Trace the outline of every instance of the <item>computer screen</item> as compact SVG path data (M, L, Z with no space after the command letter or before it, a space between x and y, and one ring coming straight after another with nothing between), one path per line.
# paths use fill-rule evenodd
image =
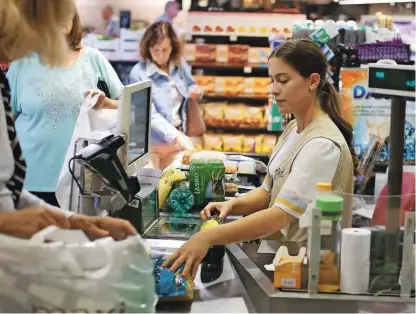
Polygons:
M151 81L144 81L138 83L132 84L124 87L122 103L120 110L119 129L120 134L126 135L127 145L121 149L121 159L127 173L131 175L147 164L149 159L150 134L151 120Z

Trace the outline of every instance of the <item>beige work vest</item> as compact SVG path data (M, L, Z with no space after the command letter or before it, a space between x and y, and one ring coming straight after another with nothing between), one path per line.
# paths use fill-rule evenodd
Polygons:
M323 115L312 122L299 134L301 135L295 145L288 150L284 155L284 159L280 162L276 172L272 174L268 173L265 179L264 184L270 187L270 199L269 208L273 206L279 193L290 174L293 163L305 144L314 139L319 138L326 138L334 142L336 146L340 148L341 153L338 167L332 181L332 187L335 192L341 192L344 196L344 206L342 218L342 228L351 227L352 217L353 170L352 157L348 146L341 132L328 115ZM273 239L304 242L307 238L307 232L306 228L299 228L299 220L297 219L292 224L278 233L266 238ZM296 120L290 122L279 139L272 156L282 147L291 131L296 127ZM311 160L311 168L314 163L320 162L319 160Z

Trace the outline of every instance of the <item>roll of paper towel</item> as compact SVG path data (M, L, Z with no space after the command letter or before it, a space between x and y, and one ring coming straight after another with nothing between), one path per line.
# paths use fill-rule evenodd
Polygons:
M351 294L364 294L368 292L370 265L371 235L371 231L364 229L352 228L342 229L341 256L341 292Z
M351 294L366 294L368 291L370 272L370 262L363 263L359 264L353 263L341 262L341 270L340 289L342 293Z
M371 239L371 231L366 229L354 228L347 228L342 230L341 249L341 262L344 261L348 263L357 263L368 262L370 261Z

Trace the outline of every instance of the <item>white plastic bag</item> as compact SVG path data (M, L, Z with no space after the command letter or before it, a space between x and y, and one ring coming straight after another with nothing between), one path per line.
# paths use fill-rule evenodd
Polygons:
M56 189L56 197L61 208L71 210L70 204L76 204L78 201L79 191L76 185L72 184L72 177L69 171L68 166L69 161L74 155L76 141L81 138L92 140L98 140L110 134L109 129L117 124L118 110L112 109L106 109L94 110L92 109L96 104L101 93L97 93L93 98L91 92L86 98L80 109L70 144L67 150L66 156L61 170ZM72 200L70 199L71 186L73 187Z
M145 313L154 312L157 300L149 247L140 236L134 236L122 241L116 242L111 238L106 238L91 242L73 243L74 236L67 233L80 231L65 230L60 234L61 230L51 226L30 240L25 240L0 234L0 312L13 313L72 313L76 312L83 313ZM71 243L58 242L42 243L44 239L65 241L65 238L72 239Z

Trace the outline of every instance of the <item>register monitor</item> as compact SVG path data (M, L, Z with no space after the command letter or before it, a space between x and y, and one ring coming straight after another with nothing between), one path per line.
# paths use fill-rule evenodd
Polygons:
M132 84L124 87L119 113L118 126L118 133L124 135L127 144L120 148L119 157L126 172L130 176L134 175L139 170L148 164L149 160L150 136L152 103L151 98L151 81L144 81Z

